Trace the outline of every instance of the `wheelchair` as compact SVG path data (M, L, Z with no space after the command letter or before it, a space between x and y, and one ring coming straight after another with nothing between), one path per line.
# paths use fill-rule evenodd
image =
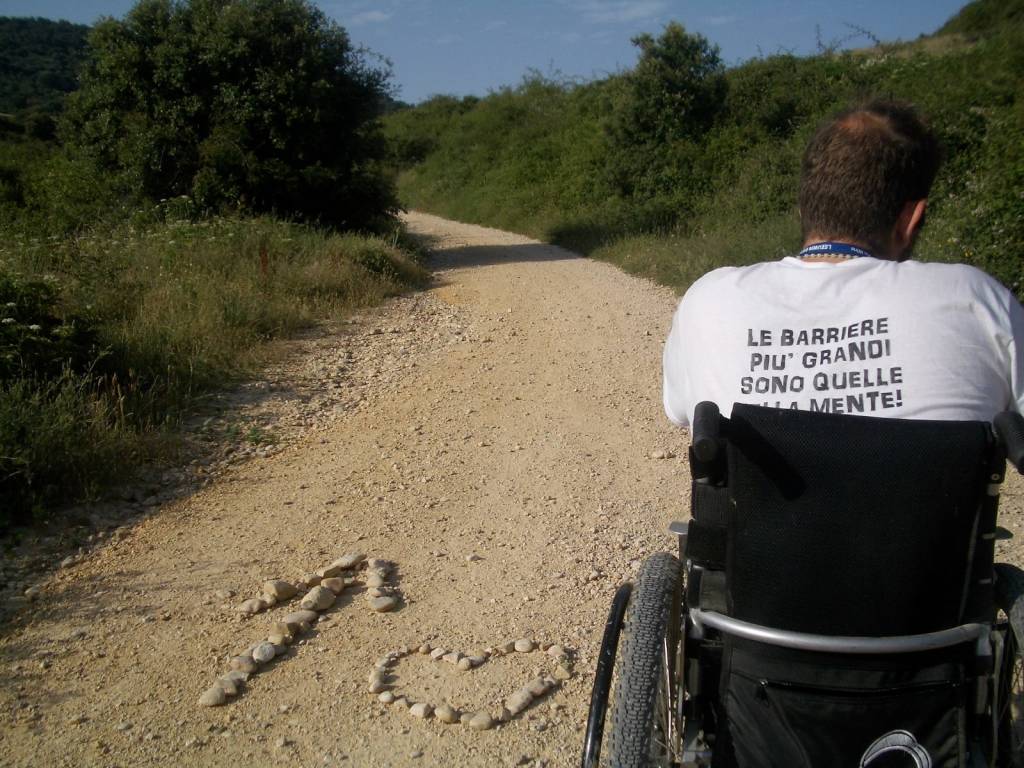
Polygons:
M727 419L707 401L696 408L689 459L693 479L691 521L670 526L679 543L679 555L659 552L644 561L635 581L618 588L605 628L590 704L581 766L713 768L891 768L1024 766L1024 665L1024 571L994 562L998 500L1007 460L1021 472L1024 465L1024 419L1017 413L1000 413L992 423L921 421L809 412L736 404Z

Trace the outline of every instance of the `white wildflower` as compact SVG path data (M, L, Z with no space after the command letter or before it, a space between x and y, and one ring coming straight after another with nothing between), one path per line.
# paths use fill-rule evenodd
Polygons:
M8 317L1 320L0 319L0 324L4 325L8 325L13 324L17 321L14 318Z
M35 332L39 331L41 330L41 326L37 324L33 324L28 326L29 330Z

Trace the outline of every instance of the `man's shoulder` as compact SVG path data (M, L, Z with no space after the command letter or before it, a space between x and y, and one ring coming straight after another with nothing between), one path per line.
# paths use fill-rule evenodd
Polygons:
M957 276L969 279L992 279L987 273L976 267L963 263L951 262L922 261L914 259L900 262L887 262L895 265L899 268L937 274L947 276Z
M783 273L784 269L781 261L762 262L744 266L727 266L717 268L706 273L692 283L683 296L684 303L698 303L707 299L719 299L723 293L737 290L741 291L746 287L771 276L776 272Z
M1002 298L1010 295L1009 290L998 280L983 270L971 265L959 263L927 262L912 260L897 264L897 267L910 273L914 280L921 283L922 287L933 286L940 286L947 290L958 290L975 294L995 296Z
M917 281L1001 294L1007 294L1009 290L995 278L977 267L960 263L930 262L912 260L899 262L872 259L870 265L873 269L851 273L849 277L864 277L873 273L878 279L889 280L892 276L889 270L895 270ZM708 292L716 292L728 286L740 286L757 280L774 278L791 279L806 272L793 270L790 260L760 262L745 266L729 266L717 268L703 275L691 285L685 295L697 297Z
M765 274L782 269L782 262L778 261L762 262L744 266L726 266L717 268L706 273L692 283L687 293L692 291L699 292L727 284L738 282L752 275Z

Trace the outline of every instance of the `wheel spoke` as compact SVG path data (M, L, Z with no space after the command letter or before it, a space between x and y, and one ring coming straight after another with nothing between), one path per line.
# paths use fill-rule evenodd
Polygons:
M678 730L674 715L674 709L672 679L672 668L668 662L671 656L669 637L662 640L660 673L658 683L655 713L656 718L652 740L652 756L657 765L672 766L678 765L680 761L678 750Z

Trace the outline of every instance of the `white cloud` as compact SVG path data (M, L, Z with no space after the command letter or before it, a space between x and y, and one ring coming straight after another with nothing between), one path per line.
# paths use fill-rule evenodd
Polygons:
M348 20L348 24L352 26L359 26L374 23L382 23L392 19L393 12L386 12L378 10L371 10L356 14Z
M722 26L732 24L738 21L738 17L734 15L721 15L717 16L711 16L704 19L707 24L711 26Z
M444 46L454 44L462 41L463 39L461 35L455 34L445 34L435 39L435 44Z
M488 22L484 25L483 30L486 32L495 31L504 27L507 26L508 22L504 20L495 20Z
M656 17L667 9L668 5L667 0L571 0L569 6L581 13L585 22L593 24L619 24L645 20Z

